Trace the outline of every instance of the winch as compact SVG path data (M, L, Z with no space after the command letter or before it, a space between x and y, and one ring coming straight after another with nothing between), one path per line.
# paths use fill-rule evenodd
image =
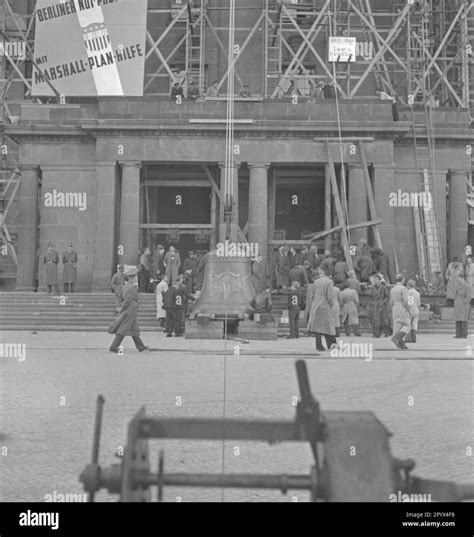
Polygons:
M189 487L265 489L279 490L284 494L293 490L308 490L312 501L345 502L441 501L451 502L474 498L474 484L459 484L416 477L411 473L416 464L412 459L400 460L391 455L389 441L391 434L372 412L360 411L321 411L319 403L312 395L305 361L297 360L296 368L300 394L294 421L167 418L147 416L144 406L129 423L126 447L121 462L102 469L98 461L104 398L98 396L91 463L81 473L80 478L90 501L94 501L95 493L103 488L118 496L122 502L135 502L152 501L151 488L157 487L157 500L164 501L164 487ZM280 474L246 474L166 473L164 467L164 453L160 450L157 473L151 472L149 445L150 439L171 439L228 441L232 440L265 442L272 444L287 442L309 442L315 462L307 474L296 475Z

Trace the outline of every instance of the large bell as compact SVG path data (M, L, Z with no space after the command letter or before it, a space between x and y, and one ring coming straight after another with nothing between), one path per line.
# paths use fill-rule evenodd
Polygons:
M201 314L213 314L224 317L226 316L243 319L244 315L252 311L250 304L255 295L251 279L251 261L249 257L230 257L218 255L216 250L206 254L205 272L202 291L198 299L191 308L191 317Z

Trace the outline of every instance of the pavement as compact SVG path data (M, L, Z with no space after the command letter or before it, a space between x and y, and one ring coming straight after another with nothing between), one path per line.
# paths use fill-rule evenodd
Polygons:
M294 420L294 399L299 396L294 363L297 358L306 358L313 392L324 410L371 410L394 435L390 442L393 454L400 458L413 458L417 462L414 474L425 478L474 483L474 422L473 418L474 364L471 349L472 339L459 340L443 335L418 335L418 342L405 351L398 351L388 338L342 338L342 343L371 345L371 359L355 356L356 347L341 348L340 356L315 355L313 339L241 342L237 340L221 341L166 338L160 333L144 333L143 338L153 351L138 353L129 337L124 340L124 353L120 356L107 351L112 336L102 333L1 331L0 342L25 344L25 360L0 355L0 501L44 501L52 494L83 494L78 475L90 460L96 397L103 393L105 400L100 460L104 467L119 460L114 455L124 446L128 422L144 404L149 414L165 417L201 417ZM286 444L271 446L249 442L207 442L165 440L151 442L152 470L156 471L159 448L165 450L165 472L256 473L308 474L313 461L307 444ZM307 501L307 493L290 491L287 496L273 491L166 488L165 501ZM117 497L101 491L95 501L115 501Z

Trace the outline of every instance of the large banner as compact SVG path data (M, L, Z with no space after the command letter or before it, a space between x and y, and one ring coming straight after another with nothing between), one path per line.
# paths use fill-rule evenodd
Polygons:
M143 96L146 32L147 0L37 0L36 11L35 60L37 67L33 68L32 96L54 96L51 84L61 96Z

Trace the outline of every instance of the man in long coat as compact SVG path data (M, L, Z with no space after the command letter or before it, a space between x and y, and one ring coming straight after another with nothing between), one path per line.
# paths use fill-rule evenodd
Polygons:
M73 246L72 242L68 242L66 252L62 254L63 272L63 278L64 292L69 292L73 293L75 284L77 279L77 270L76 265L78 261L78 257L77 252L73 250Z
M470 315L470 303L472 296L472 288L464 278L462 275L459 275L455 284L455 288L454 309L453 316L456 328L456 338L467 338L468 332L468 323Z
M121 308L123 303L123 289L128 278L124 273L124 265L118 265L117 271L113 276L111 282L111 287L114 293L115 297L115 313L120 313Z
M341 304L341 321L347 336L350 336L351 327L354 332L355 336L361 336L359 329L359 317L358 313L359 301L359 297L357 291L349 287L349 283L346 281L341 284L340 302Z
M153 278L160 280L163 275L164 277L165 271L165 267L164 263L165 255L165 251L162 245L157 245L156 249L153 256L152 263Z
M197 257L193 250L190 250L188 256L184 261L183 268L184 273L188 275L188 283L189 281L188 292L190 293L194 292L195 280L196 280L198 263Z
M334 302L334 283L320 268L319 273L319 278L315 280L312 286L312 300L309 312L307 331L315 334L316 351L320 351L324 350L321 336L325 334L326 343L329 349L336 341L335 335L336 333L332 310Z
M166 275L169 281L169 285L173 285L176 280L178 279L179 269L181 266L181 261L179 252L171 245L169 249L165 256L165 265Z
M391 339L399 349L408 349L404 341L411 328L411 320L409 298L408 291L404 285L404 277L401 273L396 276L396 283L392 289L390 295L390 301L392 305L393 331L394 335Z
M405 342L416 343L416 335L418 328L418 322L421 303L421 295L415 287L415 281L411 279L407 281L408 295L408 300L410 309L411 323L411 329Z
M45 265L45 284L48 290L48 294L51 294L53 285L57 294L59 294L58 273L59 253L54 249L54 245L53 241L49 241L47 253L43 257L43 262Z
M369 291L368 301L366 307L366 314L373 331L373 337L378 338L381 336L382 331L384 331L385 336L388 336L390 329L390 325L388 313L388 304L390 300L390 293L386 286L381 284L381 278L379 274L374 276L374 283Z
M109 349L112 352L119 353L119 346L125 336L131 336L137 349L141 352L148 349L144 344L140 337L140 332L137 320L139 295L137 287L138 273L138 269L135 268L126 273L129 279L123 289L123 293L124 301L122 305L120 314L108 329L108 333L117 334Z
M447 278L447 293L446 291L447 305L452 307L454 303L455 293L455 285L457 281L459 275L463 273L463 265L459 261L458 257L454 257L452 261L448 266L445 275L446 280Z

